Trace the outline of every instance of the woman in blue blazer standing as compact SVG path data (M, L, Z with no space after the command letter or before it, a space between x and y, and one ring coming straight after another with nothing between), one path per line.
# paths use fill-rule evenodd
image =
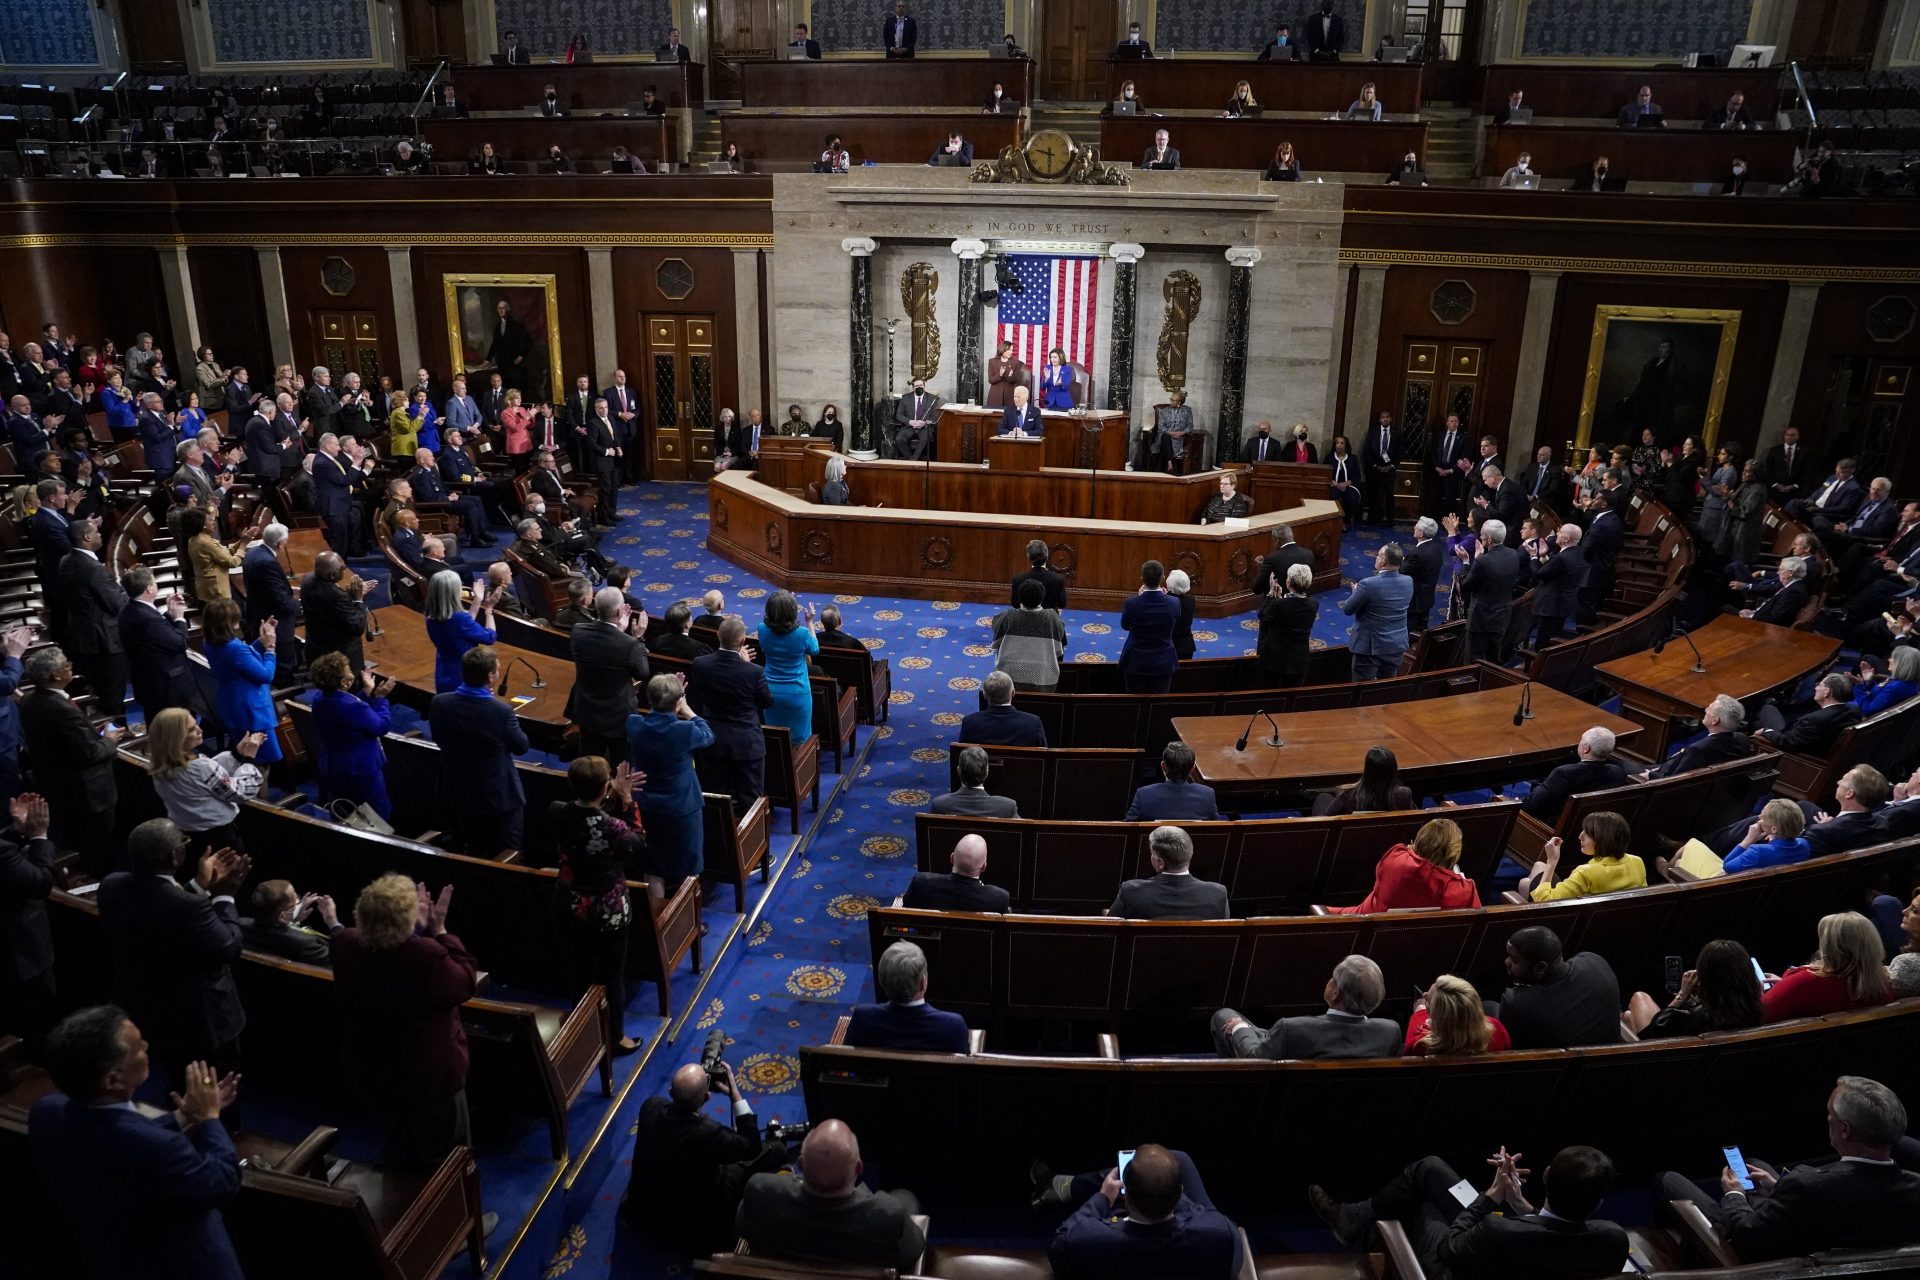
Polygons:
M388 699L394 682L385 679L376 684L370 670L359 675L360 694L354 694L355 677L345 653L331 652L314 659L310 674L319 693L314 705L314 722L317 739L317 765L323 805L331 805L336 798L367 805L385 819L392 815L384 778L385 758L381 740L392 724Z
M278 717L271 691L276 668L277 619L262 619L258 640L250 646L243 638L240 606L231 599L208 600L203 611L203 649L215 681L217 714L227 735L234 740L254 731L266 735L253 759L264 778L270 764L283 758L277 735Z
M807 659L820 651L812 626L814 612L810 605L803 623L797 599L790 592L778 591L767 598L765 617L756 634L763 657L767 681L774 700L764 717L765 723L787 726L796 750L812 733L812 698Z
M1163 587L1164 569L1159 562L1148 560L1141 568L1142 585L1138 592L1123 603L1120 626L1128 633L1118 660L1127 693L1168 693L1178 660L1173 637L1182 613L1178 601Z
M1072 391L1073 371L1067 364L1064 353L1061 349L1056 348L1051 351L1040 376L1041 404L1042 409L1067 410L1073 407Z
M1872 671L1866 663L1860 665L1860 681L1853 698L1854 705L1859 708L1863 719L1874 715L1920 693L1920 649L1909 645L1893 649L1889 661L1889 677L1876 683Z
M699 874L703 866L703 793L694 768L693 753L712 744L716 738L708 723L693 712L685 698L685 678L678 674L654 675L645 686L648 713L629 716L627 724L630 760L635 775L645 774L644 788L638 801L647 836L648 865L662 880L665 894L670 897L685 877Z
M437 572L429 579L425 593L426 631L435 648L435 694L452 692L462 684L461 660L467 651L479 645L491 645L497 641L493 611L503 588L492 589L480 596L472 613L461 607L461 586L458 574L448 568Z

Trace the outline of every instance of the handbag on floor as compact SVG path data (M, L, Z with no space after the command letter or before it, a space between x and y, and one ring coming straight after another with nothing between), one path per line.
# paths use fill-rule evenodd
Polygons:
M343 797L332 801L327 808L337 822L355 829L383 835L393 835L396 831L380 814L365 803L355 802Z

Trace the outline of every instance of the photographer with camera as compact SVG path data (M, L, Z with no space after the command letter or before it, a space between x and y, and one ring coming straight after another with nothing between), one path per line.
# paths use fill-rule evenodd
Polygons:
M736 1208L748 1179L756 1173L780 1171L789 1161L779 1124L770 1124L763 1142L757 1118L739 1090L731 1067L720 1058L726 1043L725 1032L716 1027L710 1034L700 1060L679 1068L670 1079L668 1096L647 1098L639 1112L630 1183L623 1211L662 1243L701 1256L732 1247ZM702 1113L703 1109L716 1093L730 1100L731 1128ZM790 1127L785 1134L796 1140L805 1135L803 1126Z

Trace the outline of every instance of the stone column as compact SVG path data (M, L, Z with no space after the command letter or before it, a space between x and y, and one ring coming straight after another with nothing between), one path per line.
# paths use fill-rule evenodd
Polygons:
M256 248L270 351L274 364L295 362L283 265L278 248L269 246ZM270 375L264 382L270 385Z
M1761 424L1755 447L1756 456L1782 440L1785 428L1789 425L1806 353L1806 347L1821 286L1819 282L1795 282L1790 285L1790 291L1781 326Z
M1522 425L1532 430L1533 450L1545 443L1554 446L1557 457L1564 442L1540 438L1538 418L1550 348L1551 329L1558 287L1562 273L1558 271L1531 271L1528 298L1524 317L1509 430L1509 457L1517 457L1517 438Z
M395 325L395 348L399 367L395 371L394 382L397 388L412 385L413 373L421 364L417 313L409 248L388 246L386 250ZM452 370L443 376L450 378Z
M982 281L982 259L987 251L987 244L981 239L957 239L952 244L952 251L960 260L958 291L959 310L956 342L957 362L954 399L966 403L980 403L983 389L982 313L979 298Z
M849 319L850 361L850 397L852 404L852 447L855 452L876 449L873 407L871 258L877 247L873 238L849 237L841 240L841 248L852 258Z
M158 248L163 286L172 333L173 345L177 353L185 353L187 362L185 368L190 372L201 342L195 297L186 247L181 245Z
M1136 320L1137 283L1137 264L1144 256L1144 246L1136 243L1117 243L1110 246L1108 254L1116 264L1113 290L1107 408L1130 412Z
M1330 451L1330 437L1339 430L1338 408L1341 385L1339 376L1346 337L1346 319L1350 278L1354 267L1337 265L1333 316L1330 328L1325 391L1319 432L1320 440L1318 447L1323 455Z
M1374 407L1372 403L1387 267L1378 265L1357 266L1358 286L1354 304L1344 429L1350 440L1364 440L1366 428L1373 422Z
M1215 443L1215 461L1238 458L1243 411L1249 342L1249 323L1252 269L1262 258L1262 250L1253 246L1233 246L1224 251L1230 270L1224 343L1219 418Z
M611 248L590 246L585 249L588 261L590 311L596 387L610 385L612 372L619 364ZM630 370L630 382L637 381L638 373Z
M734 296L734 326L736 350L736 372L741 420L745 419L745 410L751 407L766 407L767 394L763 386L761 346L759 250L734 248L732 252Z

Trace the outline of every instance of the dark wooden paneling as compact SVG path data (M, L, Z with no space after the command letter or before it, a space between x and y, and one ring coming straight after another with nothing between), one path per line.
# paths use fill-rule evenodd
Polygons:
M1609 178L1636 182L1717 182L1729 174L1734 157L1745 157L1751 179L1778 184L1792 178L1796 136L1784 132L1736 133L1676 128L1652 130L1537 125L1489 127L1481 173L1497 177L1513 164L1522 150L1531 153L1532 167L1544 175L1546 184L1564 190L1576 175L1584 175L1599 155L1609 156Z
M498 154L508 161L544 161L553 145L561 146L565 154L577 160L588 160L605 165L615 145L625 146L629 152L650 163L679 160L678 148L673 143L666 116L644 118L575 116L557 120L529 117L432 120L423 124L423 134L434 149L436 163L463 162L485 142L492 141Z
M978 108L996 80L1002 83L1007 95L1024 104L1030 101L1028 60L916 58L910 61L791 61L751 62L743 65L743 107L960 106Z
M1920 306L1920 289L1878 284L1830 284L1823 286L1818 297L1795 398L1792 421L1820 454L1825 455L1843 426L1822 420L1837 357L1859 356L1920 367L1920 324L1892 342L1877 342L1867 334L1867 311L1886 298L1904 298L1913 306ZM1920 495L1920 380L1909 372L1904 395L1879 397L1900 407L1901 416L1886 474L1894 481L1894 493L1902 498Z
M611 370L595 369L585 257L583 251L568 249L461 250L415 249L412 255L416 313L419 320L421 361L440 380L452 377L444 275L554 274L559 328L558 370L564 374L564 385L571 389L575 375L588 374L595 393L610 380Z
M908 114L776 114L730 113L722 117L723 141L737 143L743 156L763 171L807 169L820 157L827 135L839 134L854 163L923 163L944 145L949 131L958 131L973 144L976 160L992 159L1002 147L1018 143L1021 134L1019 116L989 116L973 112L915 112Z
M307 370L320 361L322 335L314 318L321 311L372 312L377 316L381 370L401 384L411 372L400 373L391 284L386 253L378 247L352 246L333 248L317 247L283 248L280 253L288 306L295 367ZM322 266L331 257L342 257L354 270L353 288L342 296L331 296L322 284ZM262 371L253 371L253 386L266 388L271 382L271 364Z
M1422 67L1405 64L1383 65L1349 62L1335 64L1259 63L1249 58L1194 58L1112 61L1108 64L1108 100L1118 99L1123 82L1133 80L1138 97L1150 111L1177 108L1224 108L1238 80L1247 79L1257 102L1266 108L1328 112L1341 111L1358 98L1361 85L1372 82L1385 111L1407 113L1417 110L1421 100Z
M1788 288L1784 282L1719 280L1693 281L1646 277L1567 275L1560 284L1546 386L1542 403L1543 442L1559 449L1575 435L1596 307L1602 304L1707 309L1738 309L1742 315L1717 441L1735 440L1751 455L1762 416Z
M1171 147L1179 151L1184 168L1266 169L1281 141L1292 141L1305 177L1311 180L1313 170L1380 173L1381 181L1409 150L1424 160L1429 126L1423 122L1352 122L1303 117L1223 118L1208 115L1164 118L1108 116L1101 121L1101 158L1114 163L1138 163L1142 154L1152 146L1157 129L1168 129Z
M43 323L58 323L64 338L92 344L109 336L126 350L137 332L150 331L179 371L157 254L153 248L90 246L0 250L0 309L13 327L9 331L16 353L30 340L36 340Z
M699 63L669 64L633 64L597 63L585 66L545 65L517 67L463 66L452 75L458 91L471 109L485 111L523 111L541 101L546 83L554 83L557 95L570 110L619 110L641 101L645 88L654 87L657 97L673 108L704 105L704 65Z
M1483 348L1477 413L1467 427L1476 435L1490 433L1502 439L1503 455L1517 464L1517 457L1507 445L1510 433L1530 440L1534 424L1509 424L1518 354L1524 328L1529 280L1527 272L1414 267L1393 267L1387 272L1372 405L1381 407L1398 406L1404 375L1403 351L1409 339L1436 339L1444 343L1471 342ZM1435 287L1452 280L1465 280L1475 291L1474 312L1459 325L1443 325L1433 317L1430 302ZM1445 418L1436 410L1437 422Z
M1770 124L1778 106L1780 69L1621 69L1602 67L1564 67L1499 64L1483 69L1478 104L1481 115L1492 115L1515 89L1524 90L1523 104L1542 117L1615 117L1644 84L1652 88L1654 102L1663 108L1669 121L1704 121L1711 111L1724 106L1733 92L1745 93L1745 109L1759 123Z
M250 248L193 247L188 254L201 343L215 348L216 358L222 365L244 364L252 371L267 371L271 365L267 323L256 251ZM191 369L191 353L179 352L175 358L179 371ZM254 385L265 386L271 378L264 378Z
M616 352L629 380L645 397L650 376L644 325L645 315L715 315L714 409L732 408L743 421L749 408L760 407L768 422L775 420L767 404L751 405L740 403L737 336L733 320L735 308L734 252L728 249L656 249L618 248L612 254ZM670 258L685 262L693 274L693 289L685 298L673 299L663 295L656 282L658 268ZM710 464L698 463L689 469L702 480L710 474ZM597 388L610 384L611 371L606 371ZM745 269L753 269L754 257L742 259Z

